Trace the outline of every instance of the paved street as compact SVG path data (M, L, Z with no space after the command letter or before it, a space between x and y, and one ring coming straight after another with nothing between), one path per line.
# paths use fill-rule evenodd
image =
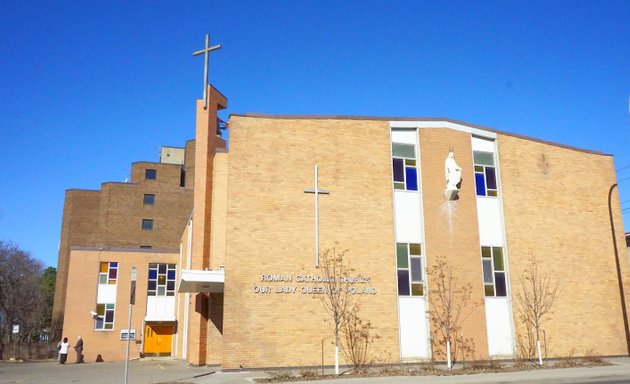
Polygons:
M320 381L307 381L312 384L327 383L350 384L386 384L394 382L402 384L491 384L509 383L524 384L565 384L608 383L615 384L630 383L630 358L617 358L610 361L614 364L609 366L582 368L548 369L497 374L484 374L453 376L433 376L354 378ZM96 363L59 365L55 361L18 363L0 362L0 384L33 384L37 383L54 384L84 383L97 384L123 383L124 363ZM267 377L267 371L220 372L210 367L191 367L181 361L168 358L160 359L144 359L131 362L129 368L129 384L155 384L171 382L182 384L239 384L252 383L256 377Z

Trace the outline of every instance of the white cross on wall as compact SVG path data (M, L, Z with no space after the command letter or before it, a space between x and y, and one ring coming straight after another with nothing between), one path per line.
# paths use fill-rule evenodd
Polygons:
M318 166L319 165L315 164L314 188L307 188L303 191L306 193L313 193L315 198L315 267L318 268L319 264L319 250L318 219L319 215L318 210L318 198L319 194L329 194L329 190L318 189Z

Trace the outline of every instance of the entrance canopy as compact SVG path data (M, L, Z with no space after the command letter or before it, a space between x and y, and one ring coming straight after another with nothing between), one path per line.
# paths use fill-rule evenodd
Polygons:
M224 270L217 271L199 270L188 270L184 269L181 273L181 277L178 292L182 293L185 292L197 292L218 293L222 293L224 290Z

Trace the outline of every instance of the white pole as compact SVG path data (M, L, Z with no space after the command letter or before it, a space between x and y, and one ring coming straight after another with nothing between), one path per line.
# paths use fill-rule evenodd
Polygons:
M339 375L339 348L337 344L335 347L335 375Z
M538 355L539 365L543 365L543 363L541 351L541 343L539 338L537 341L537 349Z
M130 299L128 319L127 337L126 356L125 365L124 380L124 384L128 384L128 375L129 355L130 343L131 329L132 307L135 302L135 285L137 278L137 268L132 266L131 274L131 278Z
M450 371L452 365L451 362L451 355L450 340L447 340L447 366Z

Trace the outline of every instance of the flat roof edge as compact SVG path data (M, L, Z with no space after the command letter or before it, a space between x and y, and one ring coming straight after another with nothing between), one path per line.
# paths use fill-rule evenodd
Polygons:
M69 250L83 250L90 251L113 252L127 252L150 253L164 253L179 254L179 249L169 250L169 249L137 248L111 247L105 247L83 246L71 246Z

